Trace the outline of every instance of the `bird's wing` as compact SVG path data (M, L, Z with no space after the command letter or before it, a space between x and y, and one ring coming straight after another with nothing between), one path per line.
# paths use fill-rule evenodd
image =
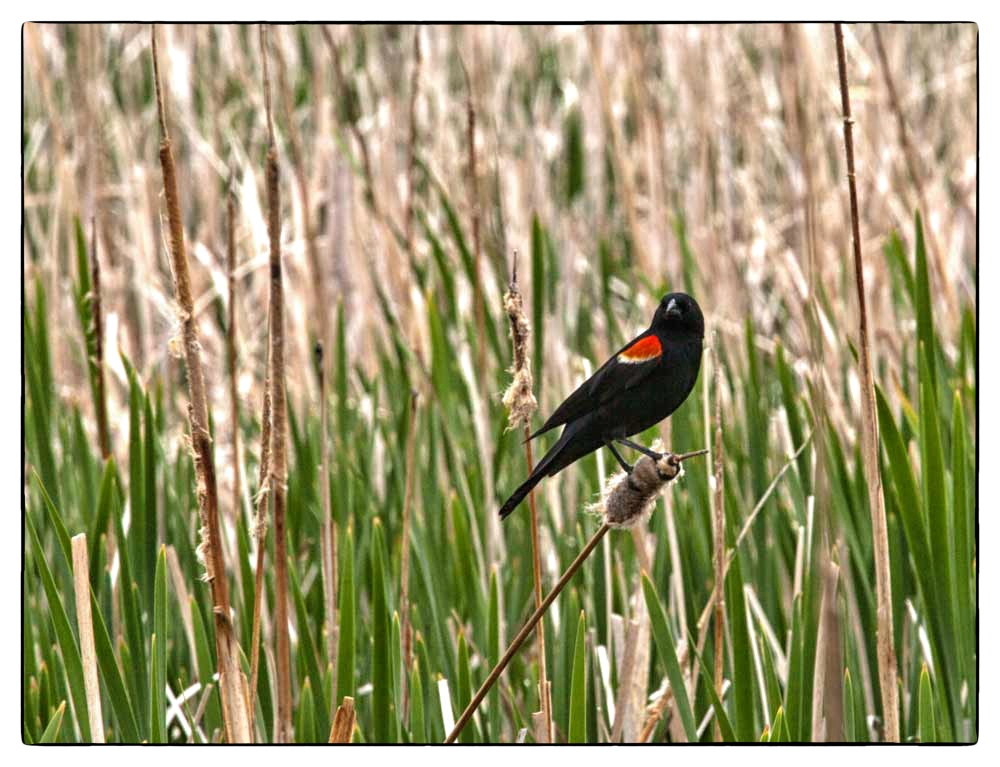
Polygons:
M606 363L576 389L553 413L540 429L533 433L530 439L582 416L634 387L659 365L664 354L658 338L653 332L647 331L631 341L614 354Z

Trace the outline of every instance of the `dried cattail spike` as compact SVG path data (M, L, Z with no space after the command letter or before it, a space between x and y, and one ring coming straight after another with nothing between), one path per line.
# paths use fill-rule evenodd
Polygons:
M601 516L611 528L629 528L646 518L653 508L656 499L667 483L683 474L682 462L689 458L704 454L705 450L679 455L665 453L657 460L645 455L636 463L630 475L620 471L607 479L603 500L591 505L588 510ZM653 449L659 451L661 446L655 445Z
M528 424L533 413L537 408L537 402L533 393L533 381L528 350L530 327L524 314L522 297L517 283L516 252L511 281L504 297L504 305L510 324L510 337L513 343L513 364L510 371L513 375L513 380L503 396L503 403L510 411L508 431L522 424Z

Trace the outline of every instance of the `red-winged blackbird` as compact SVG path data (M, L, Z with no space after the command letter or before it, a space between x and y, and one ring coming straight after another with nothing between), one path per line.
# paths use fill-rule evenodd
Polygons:
M616 442L656 458L658 454L628 439L663 420L680 406L694 387L700 367L704 330L703 315L696 301L685 293L672 293L663 297L648 329L623 347L562 403L531 439L558 426L566 424L561 437L537 464L532 473L499 510L500 518L506 518L543 477L554 475L572 463L603 446L607 446L627 473L632 469L614 446Z

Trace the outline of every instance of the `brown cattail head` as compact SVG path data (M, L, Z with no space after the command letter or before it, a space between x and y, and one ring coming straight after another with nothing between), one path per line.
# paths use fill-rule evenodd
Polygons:
M503 403L510 412L508 429L512 429L522 424L528 424L532 415L537 408L537 402L533 393L533 383L528 346L530 327L524 313L522 297L517 282L516 254L510 285L504 296L504 305L510 324L510 335L513 345L513 364L510 371L513 375L513 380L503 396Z
M588 510L601 516L611 528L629 528L647 518L664 487L683 473L682 461L705 453L706 450L680 455L665 453L657 460L643 455L635 465L630 475L620 471L609 477L605 485L603 500L589 506ZM652 448L658 452L662 447L657 444Z

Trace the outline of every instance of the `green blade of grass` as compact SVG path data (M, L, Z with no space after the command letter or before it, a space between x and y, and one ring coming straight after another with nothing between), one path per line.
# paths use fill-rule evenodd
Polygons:
M457 652L458 660L458 679L457 687L458 705L455 711L461 711L472 696L471 672L468 648L464 633L459 631ZM477 742L476 724L474 719L465 726L460 735L460 743L469 744Z
M49 606L49 611L57 637L68 679L75 721L80 730L83 741L89 742L91 737L81 655L57 586L47 563L41 543L29 516L25 514L24 521L32 542L35 565L41 576L43 586Z
M165 546L161 546L156 559L154 582L154 596L153 601L154 611L153 632L151 644L150 705L150 743L167 743L165 695L167 646L167 599L166 554Z
M573 656L573 661L570 694L568 743L587 743L587 736L586 718L587 712L587 679L586 656L586 627L585 612L581 610L577 627Z
M655 589L647 574L643 573L642 578L643 590L658 653L664 663L673 693L675 704L688 741L693 743L698 741L696 724L675 649L676 645L662 606L656 594Z
M91 594L95 647L102 683L110 701L121 732L119 740L126 743L138 743L140 738L134 711L115 657L110 637L97 599L93 592Z
M338 706L345 696L355 697L355 648L356 644L355 627L355 605L354 548L352 528L348 527L341 558L342 562L342 570L338 584L340 590L338 611L339 617L337 656L337 690L335 699Z
M372 552L373 556L371 589L372 607L372 731L371 743L389 743L392 731L391 724L393 720L389 641L389 621L386 601L384 549L382 525L377 517L372 523Z
M66 701L62 701L57 708L39 739L38 742L42 744L48 744L57 742L63 719L66 706Z
M923 663L919 679L919 714L918 735L921 743L931 743L937 741L937 735L935 721L934 700L927 665Z

